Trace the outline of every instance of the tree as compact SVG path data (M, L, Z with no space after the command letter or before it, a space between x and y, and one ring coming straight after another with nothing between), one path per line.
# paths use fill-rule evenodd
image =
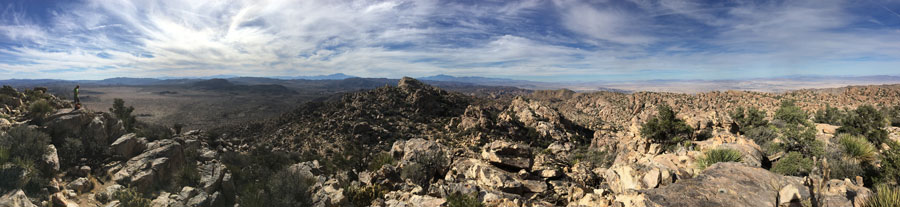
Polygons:
M135 116L131 115L135 108L132 106L125 107L124 100L117 98L114 101L113 107L109 109L110 113L111 113L117 118L123 121L123 124L126 130L130 132L133 132L136 120Z
M796 106L794 101L788 100L782 102L780 108L776 110L775 117L773 118L783 121L789 125L799 125L808 123L809 116L806 111L802 110L800 107Z
M823 123L833 125L841 125L841 118L845 116L844 112L843 114L838 108L827 106L824 110L820 110L816 112L814 119L815 123Z
M768 121L766 119L765 121L766 113L764 110L759 110L755 107L751 107L746 110L742 107L738 107L736 110L731 113L731 116L734 122L733 121L732 133L737 133L746 134L750 129L754 128L768 125Z
M888 132L884 130L885 124L885 117L873 107L869 105L863 105L852 111L847 118L844 119L842 126L837 129L837 133L846 133L866 137L869 141L878 146L885 142L888 136Z
M694 130L689 126L683 120L676 118L676 113L667 105L658 106L658 114L643 125L642 124L641 135L650 139L652 142L660 144L667 148L669 148L689 138Z

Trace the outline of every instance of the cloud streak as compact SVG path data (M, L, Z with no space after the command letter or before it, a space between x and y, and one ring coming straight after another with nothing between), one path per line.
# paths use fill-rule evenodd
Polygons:
M472 2L427 0L407 1L308 1L304 0L234 1L178 1L156 0L138 1L88 0L82 2L45 5L10 3L0 14L0 75L12 78L44 78L93 79L117 77L201 76L223 74L254 76L285 76L342 73L367 77L419 76L440 74L527 78L536 80L559 79L590 80L657 79L670 77L714 79L809 74L842 75L898 75L895 67L900 61L900 20L892 10L900 9L900 4L893 2L825 1L738 1L734 2L679 0L662 1L644 0L598 2L525 0L521 1L476 1Z

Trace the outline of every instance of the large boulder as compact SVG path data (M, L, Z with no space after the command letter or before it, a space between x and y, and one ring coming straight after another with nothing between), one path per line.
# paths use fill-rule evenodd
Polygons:
M204 191L208 193L212 193L221 189L223 184L223 180L227 171L225 164L217 163L214 162L199 166L200 176L200 186Z
M532 154L531 149L528 145L506 141L498 140L485 145L481 154L482 158L483 159L493 164L506 167L510 167L518 169L527 169L531 168Z
M121 168L113 169L112 178L115 182L124 185L130 185L138 189L149 190L152 185L161 183L166 180L168 176L174 175L181 170L185 162L182 145L174 140L160 140L147 144L148 150L128 160Z
M144 138L137 138L135 133L130 133L120 137L113 142L110 147L113 156L126 160L131 158L143 152L146 148L147 140Z
M0 197L0 207L38 207L31 202L23 191L17 189L6 194Z
M778 175L764 169L745 165L740 163L716 163L705 170L695 178L682 180L673 184L655 189L645 190L643 193L648 202L664 206L756 206L763 207L776 206L777 199L780 192L785 191L785 198L794 198L798 200L808 198L809 194L803 183L801 178ZM791 193L791 189L796 189L796 193Z
M42 158L41 167L43 171L51 175L58 173L60 170L60 162L56 147L52 144L48 146L48 150L47 151Z
M546 182L535 180L528 180L520 174L506 171L477 159L457 160L450 168L444 179L448 182L455 183L466 183L473 184L482 189L492 190L515 194L532 193L539 193L549 190Z

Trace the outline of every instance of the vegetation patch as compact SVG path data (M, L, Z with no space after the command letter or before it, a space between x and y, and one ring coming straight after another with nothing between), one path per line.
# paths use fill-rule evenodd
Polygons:
M641 135L656 143L660 144L668 150L674 150L674 147L684 141L688 140L693 132L692 128L686 124L684 120L676 118L677 113L672 110L668 105L662 105L658 107L658 112L657 116L652 118L641 127Z
M447 207L484 207L484 204L478 201L477 194L466 194L459 192L455 192L450 194L445 198L447 202Z
M796 176L804 176L808 175L811 171L813 166L813 161L809 158L804 157L803 155L798 152L789 152L781 158L775 163L771 169L773 172L785 175Z
M703 156L697 160L697 168L704 169L713 164L721 162L742 162L742 155L739 151L731 149L713 149L705 152Z

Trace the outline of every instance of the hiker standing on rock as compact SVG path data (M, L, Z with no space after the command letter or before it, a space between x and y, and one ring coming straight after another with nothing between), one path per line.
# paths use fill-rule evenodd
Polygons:
M73 89L74 97L74 105L75 110L80 109L81 107L80 100L78 96L79 95L79 91L80 85L75 85L77 86Z

